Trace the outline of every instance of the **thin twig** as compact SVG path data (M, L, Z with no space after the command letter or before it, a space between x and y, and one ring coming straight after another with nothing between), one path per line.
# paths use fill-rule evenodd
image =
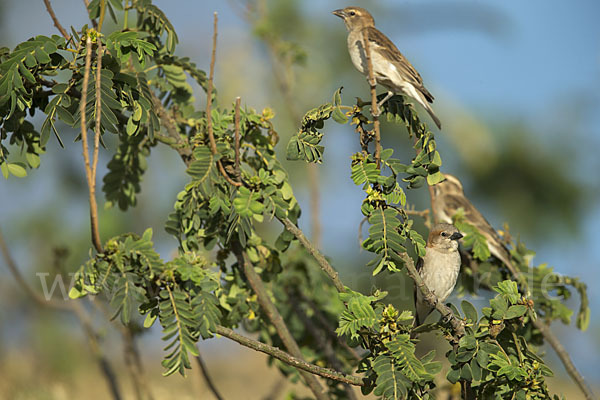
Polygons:
M131 331L128 327L121 325L123 327L122 334L124 342L124 353L125 363L131 377L135 394L138 400L143 400L144 398L143 393L142 395L143 390L149 390L148 383L146 382L142 383L143 379L140 367L141 365L136 362L136 355L140 355L137 352ZM153 397L149 393L149 398Z
M222 400L224 399L219 392L214 383L208 372L208 369L201 356L199 351L197 356L195 358L197 363L199 367L204 379L206 382L214 397L218 400Z
M90 14L89 13L89 0L83 0L83 2L86 8L86 13ZM95 29L99 28L98 27L97 21L95 19L91 19L92 24Z
M577 369L571 359L568 353L558 338L554 334L550 326L540 319L532 320L533 325L538 329L544 338L551 346L561 361L565 369L584 395L589 400L594 399L594 396L590 388L581 374ZM511 260L505 260L504 264L517 282L524 287L526 293L529 289L527 281L514 265Z
M68 41L71 37L60 23L54 12L54 11L49 0L43 0L47 10L53 22L55 27L59 30L63 37Z
M34 302L41 306L59 310L72 312L76 315L80 322L88 339L89 344L92 352L98 362L109 387L114 400L120 400L122 397L118 385L116 375L112 367L104 355L101 351L97 341L98 334L94 331L93 326L81 304L77 302L61 302L50 299L46 300L25 281L12 257L0 231L0 251L10 272L13 276L22 290L26 292Z
M338 273L329 263L326 259L319 251L306 237L303 233L292 221L287 218L279 219L284 225L288 231L292 233L315 259L321 268L328 276L332 281L337 290L341 293L345 292L345 288L339 277Z
M318 166L313 163L307 163L306 169L307 167L310 198L310 205L311 237L316 248L320 248L322 239L322 232L320 214L320 199Z
M212 49L210 67L209 75L209 79L207 85L207 103L206 107L207 129L211 151L213 155L217 154L217 149L213 129L211 113L212 102L215 61L216 57L216 52L218 29L218 20L217 11L214 14L213 30Z
M330 379L346 383L357 386L364 386L362 378L356 376L344 374L329 368L325 368L312 364L308 363L302 359L293 356L275 347L262 343L239 334L228 328L219 325L216 328L216 333L235 341L244 346L262 352L298 369Z
M214 72L216 57L216 52L218 29L218 17L217 12L214 13L213 32L212 49L210 67L208 84L207 85L207 103L206 108L207 130L210 148L213 155L216 155L218 151L215 140L212 119L212 97L214 85ZM220 172L229 184L239 187L242 184L231 179L225 170L220 160L217 160L217 165Z
M563 364L567 372L576 383L587 400L591 400L595 399L594 395L589 387L573 363L567 351L558 339L554 334L549 326L539 319L533 320L534 326L541 332L547 342L551 345Z
M326 339L323 331L317 327L296 301L297 299L293 298L291 293L288 290L288 296L292 297L290 303L295 313L300 319L307 330L313 338L317 346L323 353L329 364L335 369L341 371L343 368L342 362L338 358L336 353L330 341ZM346 397L351 400L355 400L356 396L351 386L344 384L344 389L346 393Z
M97 57L95 91L95 130L92 169L92 178L93 190L95 193L96 179L96 172L97 168L99 147L101 128L101 115L102 111L101 86L102 57L103 51L102 42L98 33L97 42Z
M105 17L106 9L106 0L100 0L100 11L98 24L96 28L99 34L102 28Z
M125 364L130 373L134 385L134 389L138 397L141 398L142 393L145 393L145 399L150 400L154 399L149 383L146 377L140 354L135 343L134 333L132 329L132 325L124 325L116 320L112 319L112 312L105 307L104 303L97 301L89 301L89 304L105 317L108 321L113 322L113 326L120 332L124 343L125 355Z
M235 151L235 176L238 182L241 183L240 158L240 112L241 98L237 96L235 104L234 125Z
M221 162L221 160L217 160L217 165L220 172L227 182L232 185L238 187L242 185L242 183L240 182L235 181L230 177L229 176L225 170Z
M273 74L277 87L283 98L283 103L291 119L293 124L297 124L301 119L302 116L298 110L297 97L293 90L293 63L290 56L279 50L286 43L277 36L273 34L265 34L260 37L267 46L269 52ZM306 163L309 191L310 203L311 239L316 248L320 248L322 239L322 230L320 214L321 205L318 168L316 164L310 163ZM244 15L249 22L256 27L268 17L266 11L267 8L264 0L258 2L255 13L256 17L252 18L252 12L246 12Z
M20 272L10 253L10 252L1 232L0 233L0 251L10 272L17 282L17 283L29 296L33 300L39 305L67 311L71 311L71 307L65 302L56 301L52 299L46 299L36 291L31 288Z
M303 360L302 351L293 337L281 315L274 304L271 300L263 283L262 280L255 270L253 265L249 261L243 249L239 248L234 250L238 261L238 265L243 269L245 276L256 295L259 304L276 331L286 348L292 356ZM303 370L301 374L316 398L326 400L327 398L320 383L313 374Z
M95 331L91 322L85 310L79 302L74 301L72 304L72 310L76 315L81 323L88 338L89 344L92 352L96 358L106 379L113 397L116 400L121 400L122 398L118 385L117 376L114 370L103 352L102 352L97 339L98 335Z
M314 316L322 326L327 334L329 335L331 340L337 340L339 345L347 350L355 360L359 361L363 358L358 354L356 350L349 346L342 336L338 336L335 332L336 327L331 323L323 313L317 304L310 298L306 296L300 291L296 290L296 295L300 298L302 302L307 304L311 309Z
M551 346L561 361L565 369L569 375L577 385L586 398L588 400L594 399L594 395L581 374L577 369L571 359L568 353L558 338L554 334L551 329L550 326L540 319L532 320L533 325L538 329L544 338ZM523 274L520 274L510 260L504 263L509 271L517 282L522 285L529 291L526 279L523 279Z
M192 154L189 144L186 140L184 140L177 130L175 122L172 115L166 110L161 102L152 91L151 93L154 109L160 119L161 123L166 129L169 135L175 142L175 144L165 142L162 136L155 133L155 139L164 142L175 149L180 155L185 164L189 167ZM127 117L123 116L123 120L121 120L122 113L117 113L117 118L122 122L127 122Z
M363 38L368 69L368 81L370 85L371 97L371 107L373 119L373 128L375 132L375 152L374 156L377 168L380 168L381 160L380 154L381 150L380 124L379 119L379 112L377 100L376 87L377 83L374 74L368 33L367 29L363 29Z
M97 252L102 254L102 248L98 226L98 216L97 205L95 195L95 182L92 178L92 172L90 164L88 144L87 131L86 111L87 105L87 94L89 81L91 58L92 42L88 33L86 41L86 50L85 65L83 83L80 105L81 135L86 174L89 191L91 230L92 241Z
M464 323L454 315L451 309L441 302L438 299L434 293L429 290L415 267L413 259L406 253L400 253L399 256L403 259L408 275L412 278L416 285L423 295L424 300L433 308L437 309L442 316L443 320L448 321L453 329L456 341L465 334Z

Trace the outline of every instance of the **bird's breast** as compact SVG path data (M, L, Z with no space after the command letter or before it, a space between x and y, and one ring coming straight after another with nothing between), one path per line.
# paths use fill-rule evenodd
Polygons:
M367 66L366 55L362 39L362 36L360 32L353 31L349 33L348 38L348 48L352 63L359 72L366 74Z
M402 85L404 82L394 64L383 55L374 42L371 42L370 48L371 60L376 82L397 93L403 92ZM368 75L368 65L362 32L358 31L352 31L348 36L348 49L353 64L358 71L365 75Z
M427 287L435 293L439 300L443 302L449 297L455 286L460 268L461 261L459 251L443 252L437 251L432 248L428 248L424 258L423 267L421 271L421 275Z

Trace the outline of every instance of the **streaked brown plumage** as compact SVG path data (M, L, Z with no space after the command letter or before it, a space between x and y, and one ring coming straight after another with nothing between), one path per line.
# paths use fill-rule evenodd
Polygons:
M440 121L434 113L429 103L433 102L434 98L424 86L421 76L397 48L394 43L374 26L374 19L368 11L360 7L347 7L343 9L333 11L333 14L342 18L349 32L348 39L348 49L354 66L364 75L368 75L368 71L364 41L364 33L368 37L374 74L377 82L389 90L388 94L382 103L395 93L409 96L423 106L440 129L441 125Z
M490 253L504 263L509 269L514 270L511 260L510 254L497 232L479 211L468 199L465 195L462 184L455 176L449 174L445 174L446 180L432 187L435 195L432 206L435 221L441 222L452 223L452 218L461 207L464 211L464 215L467 222L475 226L486 239Z

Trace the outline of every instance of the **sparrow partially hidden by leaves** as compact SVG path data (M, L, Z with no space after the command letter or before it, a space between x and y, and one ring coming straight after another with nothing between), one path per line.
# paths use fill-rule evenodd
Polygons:
M514 273L514 268L512 264L510 254L496 230L490 224L474 205L473 205L465 195L461 182L454 176L449 174L445 174L446 180L433 186L434 196L432 207L435 221L441 222L452 223L452 217L462 208L464 212L464 217L467 222L475 227L485 238L491 254L503 263Z
M455 287L461 264L461 258L458 249L459 245L458 242L463 236L454 225L446 223L438 223L431 229L426 246L426 255L418 260L416 268L428 289L434 293L440 302L444 302L449 296ZM420 290L416 287L416 327L422 323L432 310L429 304L424 300Z
M412 98L425 108L439 129L441 129L441 123L429 103L433 102L434 98L424 86L421 76L402 54L388 37L375 28L374 19L368 11L360 7L353 6L333 11L333 14L343 19L349 32L347 43L351 59L357 70L368 77L369 72L364 43L365 32L368 38L374 75L377 82L388 89L386 97L380 101L379 106L395 94L402 94Z

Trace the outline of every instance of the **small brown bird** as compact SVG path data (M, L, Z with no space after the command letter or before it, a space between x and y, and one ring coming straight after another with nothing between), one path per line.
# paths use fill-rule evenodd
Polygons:
M437 223L431 230L427 241L425 257L419 259L417 263L417 269L427 288L435 294L440 302L445 301L452 292L455 286L460 269L461 259L458 249L459 245L458 240L463 237L456 227L447 223ZM432 310L428 303L424 301L421 291L417 288L416 291L416 326L420 325Z
M412 98L425 108L439 129L441 129L441 123L429 103L433 102L434 98L424 86L421 76L401 53L389 38L375 28L374 19L368 11L360 7L353 6L333 11L333 14L343 19L349 32L347 43L352 62L359 72L368 76L368 64L366 58L366 52L364 44L364 33L366 32L368 38L373 70L377 83L382 85L388 89L387 95L378 105L382 104L395 94L403 94Z
M433 186L434 194L434 200L432 206L435 221L450 223L452 222L452 218L461 207L464 211L464 215L467 222L476 227L479 231L486 239L490 253L502 262L514 273L516 271L512 265L510 253L502 241L499 235L496 231L479 211L468 199L465 195L462 184L455 176L449 174L445 174L446 180Z

